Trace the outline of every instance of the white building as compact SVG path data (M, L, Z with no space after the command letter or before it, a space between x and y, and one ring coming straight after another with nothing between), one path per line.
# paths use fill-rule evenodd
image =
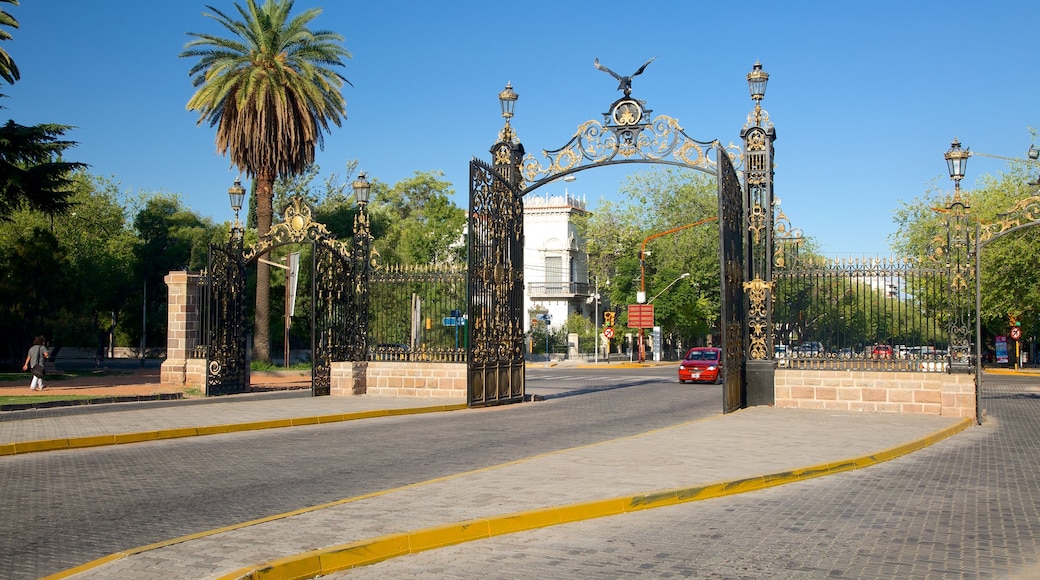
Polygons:
M589 283L588 262L584 241L578 233L572 217L588 213L584 201L571 196L565 189L563 195L533 194L524 198L524 235L525 315L525 331L531 330L532 311L547 312L551 318L550 327L560 328L571 314L578 313L592 320L594 306L589 302L591 291Z

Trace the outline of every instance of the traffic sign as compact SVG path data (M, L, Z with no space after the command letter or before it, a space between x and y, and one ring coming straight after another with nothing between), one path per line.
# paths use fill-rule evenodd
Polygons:
M1017 340L1021 339L1022 333L1021 328L1016 326L1016 327L1011 328L1010 334L1012 339Z
M449 327L456 326L466 326L466 317L444 317L442 320L442 324Z
M608 339L612 339L614 336L614 330L612 327L608 327L604 329L603 333L604 337Z
M628 307L628 326L631 328L652 328L655 326L654 321L654 308L653 304L630 304Z

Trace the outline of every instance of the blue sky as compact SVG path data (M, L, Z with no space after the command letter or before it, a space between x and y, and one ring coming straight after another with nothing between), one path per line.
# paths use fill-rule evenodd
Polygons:
M562 146L584 120L597 119L620 94L615 81L592 66L594 58L620 73L629 74L651 57L658 57L634 83L633 94L657 114L672 116L695 140L735 142L751 108L745 76L757 59L771 76L764 104L777 130L775 191L787 216L830 255L887 254L893 210L934 186L951 189L942 155L955 137L975 151L1022 158L1032 139L1028 128L1040 125L1039 1L727 2L472 2L344 1L326 2L314 26L339 31L353 55L343 72L354 86L344 88L348 119L328 135L317 159L324 173L343 173L347 160L357 159L369 176L392 184L419 171L442 171L456 190L456 203L465 208L468 161L475 156L485 159L502 123L496 96L508 80L520 95L513 124L529 153ZM68 136L80 143L67 157L90 164L93 173L114 178L130 194L157 191L176 193L193 209L219 222L232 219L225 192L238 174L215 150L213 130L184 108L193 91L187 72L194 62L178 57L190 31L224 33L203 15L206 3L187 0L22 0L22 6L4 6L22 25L4 45L22 71L22 80L4 88L3 115L23 124L53 122L77 126ZM632 165L583 172L567 188L590 202L613 197L625 176L654 166ZM968 166L967 188L983 174L1004 170L1004 162L976 156ZM234 11L231 0L209 0L222 11ZM309 0L296 0L296 11L323 4Z

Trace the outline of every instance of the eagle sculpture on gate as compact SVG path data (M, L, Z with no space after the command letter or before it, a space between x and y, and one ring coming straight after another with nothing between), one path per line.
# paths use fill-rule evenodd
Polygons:
M632 78L641 74L650 63L654 61L657 57L652 58L644 64L635 72L628 76L621 76L605 66L601 65L597 57L594 62L594 66L598 69L608 73L619 81L619 85L617 90L623 91L626 97L630 96L631 90Z

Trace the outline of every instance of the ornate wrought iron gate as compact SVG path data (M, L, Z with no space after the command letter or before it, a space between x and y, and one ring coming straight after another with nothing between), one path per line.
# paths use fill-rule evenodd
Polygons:
M720 319L724 376L724 391L723 410L728 413L743 408L746 404L744 373L745 304L743 286L745 272L744 255L744 210L742 201L743 195L741 184L735 170L727 154L723 151L718 154L718 194L720 234L721 300L721 315Z
M524 396L523 315L523 207L514 182L475 158L470 163L470 214L468 219L469 273L468 310L470 324L467 328L470 337L467 356L468 376L468 405L473 406L523 401ZM504 152L496 151L496 168L511 168L514 176L520 156L513 156L515 144L503 142Z
M358 338L358 309L353 307L356 284L356 276L349 257L332 244L314 243L312 256L313 272L312 299L314 318L312 329L312 396L331 395L331 362L336 361L359 360L351 357L358 346L354 341ZM360 348L364 353L364 333L362 332Z
M243 257L241 236L234 232L225 246L210 245L209 266L204 276L204 283L207 288L203 313L203 336L206 346L206 395L221 395L244 392L249 384L249 371L246 358L245 305L245 262Z

